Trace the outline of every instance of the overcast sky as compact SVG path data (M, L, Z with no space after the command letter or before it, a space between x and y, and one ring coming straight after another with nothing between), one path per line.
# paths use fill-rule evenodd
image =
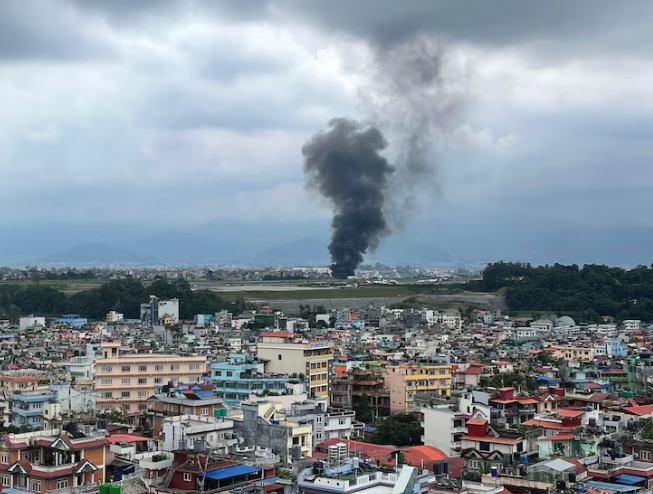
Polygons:
M358 0L198 1L150 0L0 0L0 223L137 223L145 220L170 226L231 219L253 224L279 218L293 225L327 221L331 212L304 190L301 146L333 117L360 117L361 91L370 80L357 56L423 35L442 44L457 68L461 92L465 93L465 111L437 147L442 164L438 178L424 187L421 215L454 217L462 223L472 217L519 222L536 220L546 227L564 223L653 225L653 83L653 2L590 0L535 2L521 1Z

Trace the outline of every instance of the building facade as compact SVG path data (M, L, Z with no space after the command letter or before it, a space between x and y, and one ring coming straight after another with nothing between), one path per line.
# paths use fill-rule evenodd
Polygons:
M156 390L171 382L177 384L182 382L192 384L201 382L201 378L206 369L206 356L184 356L164 354L142 354L122 353L120 349L122 344L118 342L102 343L102 356L96 359L95 368L97 399L98 409L105 411L115 408L122 409L126 414L146 410L148 398L155 394Z
M390 390L390 407L391 413L399 413L416 411L415 400L415 395L419 394L431 396L451 396L452 366L427 363L402 363L386 366L384 378L387 386Z

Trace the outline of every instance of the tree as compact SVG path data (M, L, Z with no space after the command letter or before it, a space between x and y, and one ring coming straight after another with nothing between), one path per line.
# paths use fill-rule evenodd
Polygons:
M370 405L370 401L368 395L365 393L363 393L360 398L356 414L357 419L364 423L368 423L372 422L374 418Z
M400 447L416 445L421 444L421 438L423 431L419 421L414 414L404 413L389 416L381 423L371 438L371 442L378 444L388 444Z

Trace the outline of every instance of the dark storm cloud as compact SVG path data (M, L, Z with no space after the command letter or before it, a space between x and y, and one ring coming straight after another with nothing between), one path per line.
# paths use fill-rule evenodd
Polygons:
M473 0L411 0L403 2L392 0L334 0L327 2L296 0L270 0L248 1L228 0L219 3L220 13L243 19L266 20L272 15L317 25L331 32L338 31L371 40L380 45L396 44L418 33L432 33L451 40L492 46L513 45L531 45L536 48L554 49L563 48L556 53L563 58L569 51L582 50L601 52L607 50L640 50L644 53L653 46L653 32L650 28L650 20L653 16L653 3L630 0L615 2L611 0L554 0L546 2L526 2L519 0L497 0L489 2Z
M97 36L79 13L63 0L22 0L18 1L2 0L0 4L0 60L17 62L47 60L58 60L69 61L98 59L111 55L112 49Z
M316 134L303 148L304 168L308 178L308 184L331 202L334 212L332 223L332 236L329 248L332 260L332 275L337 278L345 278L353 274L367 252L376 248L383 237L391 233L384 214L385 190L389 177L395 170L380 153L387 147L387 142L379 130L373 127L365 127L356 122L341 118L330 121L330 130Z

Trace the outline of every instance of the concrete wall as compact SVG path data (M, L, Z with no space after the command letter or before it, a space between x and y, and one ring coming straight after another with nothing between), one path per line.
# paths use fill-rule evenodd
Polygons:
M244 440L244 446L252 447L255 446L271 448L274 454L278 454L283 457L283 461L288 461L290 452L288 448L289 440L289 431L285 426L269 424L262 418L258 416L258 405L250 405L242 404L243 416L243 421L234 421L234 427L235 431L243 436Z

